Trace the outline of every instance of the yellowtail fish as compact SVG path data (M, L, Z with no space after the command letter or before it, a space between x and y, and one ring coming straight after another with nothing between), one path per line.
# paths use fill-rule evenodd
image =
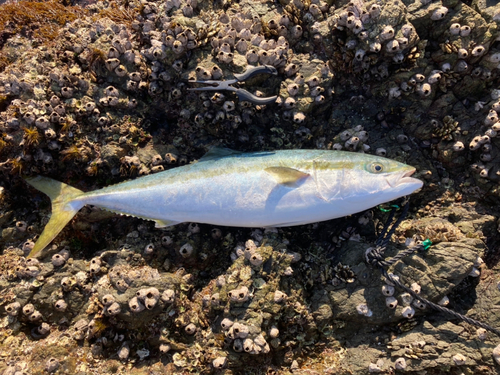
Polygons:
M416 168L385 158L366 154L336 151L314 150L290 150L267 152L242 153L226 149L213 149L196 163L128 181L86 193L60 182L44 177L26 178L27 182L50 197L52 205L52 216L29 255L34 258L49 244L83 206L92 205L118 213L155 221L157 227L165 227L184 222L194 222L225 226L246 227L279 227L300 225L347 216L412 193L422 186L422 181L411 177Z

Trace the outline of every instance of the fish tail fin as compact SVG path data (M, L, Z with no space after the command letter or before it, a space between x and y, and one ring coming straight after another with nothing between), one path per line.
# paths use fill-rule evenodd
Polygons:
M37 257L41 252L62 230L65 226L85 204L80 202L72 202L77 198L86 193L61 182L46 177L38 176L37 177L25 179L27 183L50 197L52 208L52 214L49 221L28 256L28 258Z

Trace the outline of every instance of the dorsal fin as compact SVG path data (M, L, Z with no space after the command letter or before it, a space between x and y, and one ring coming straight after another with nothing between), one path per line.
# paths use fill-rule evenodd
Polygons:
M301 185L304 179L310 176L309 174L299 171L299 170L287 167L269 167L264 170L271 175L278 183L286 186L291 188L295 188Z
M202 162L210 160L214 160L222 158L227 156L240 154L243 152L233 150L228 148L218 147L213 147L202 157L198 160L198 162Z

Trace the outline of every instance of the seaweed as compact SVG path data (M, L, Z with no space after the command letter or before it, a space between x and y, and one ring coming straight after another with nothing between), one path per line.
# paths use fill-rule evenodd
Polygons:
M128 7L118 6L114 3L111 3L109 7L100 10L98 14L94 17L94 21L98 20L97 19L106 17L110 19L116 23L121 23L130 26L137 16L138 12L134 9Z
M23 127L25 144L29 147L29 146L36 145L39 143L40 139L40 135L37 129L38 128L33 127L31 128Z
M12 158L7 160L7 164L10 165L10 174L15 175L19 175L19 177L24 169L24 164L20 157L16 157L18 158Z
M98 48L91 47L88 52L87 59L89 68L97 75L105 75L106 73L105 68L106 52Z
M44 2L28 1L22 1L0 5L0 49L2 49L6 42L14 36L19 34L28 38L33 38L42 43L53 40L59 35L60 28L66 24L82 16L86 12L81 7L75 6L64 6L60 1L54 0L42 1ZM13 62L0 50L0 71L4 70L6 66Z
M79 160L81 157L81 151L77 145L71 145L66 149L62 151L61 150L61 155L65 155L64 156L61 161L74 160Z
M40 38L46 40L52 40L57 36L59 27L63 26L68 22L73 21L85 12L82 8L75 6L66 7L60 2L55 0L43 1L45 2L25 1L0 5L0 33L9 32L7 33L15 34L29 29L33 30L33 37Z

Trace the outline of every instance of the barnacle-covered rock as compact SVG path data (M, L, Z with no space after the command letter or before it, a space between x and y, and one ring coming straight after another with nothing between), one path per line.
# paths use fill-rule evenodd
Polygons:
M458 364L451 359L460 353L468 358L464 365L494 365L487 339L481 358L457 345L470 345L452 324L440 330L423 323L405 333L414 322L403 317L427 313L420 302L380 279L380 274L363 263L362 254L372 243L373 227L384 220L384 214L376 210L351 218L274 232L180 224L161 231L151 224L86 207L47 250L48 257L35 264L25 259L50 213L48 201L25 187L18 175L55 175L85 191L195 161L214 143L241 150L312 148L366 152L403 161L417 167L417 177L425 180L424 193L414 195L412 219L401 224L386 253L393 255L395 246L429 238L435 243L428 252L405 258L391 270L405 283L419 282L422 297L459 307L454 290L466 287L467 275L490 277L472 256L484 250L477 238L488 244L487 264L494 264L496 223L491 211L499 201L498 132L499 94L495 88L500 60L495 41L498 37L498 7L425 1L387 2L299 2L225 4L180 0L135 2L96 3L64 26L44 30L44 21L20 33L15 23L7 22L0 62L0 144L2 183L0 190L0 236L5 324L15 332L32 332L26 338L13 334L6 339L5 348L22 348L23 340L50 340L57 327L69 328L54 346L65 350L39 356L34 344L34 358L43 358L36 368L44 367L49 359L56 359L66 372L92 372L92 361L81 368L72 369L74 340L88 340L78 353L131 361L130 366L156 352L173 360L155 364L160 372L196 372L211 365L216 369L259 372L271 355L276 362L307 371L312 359L298 348L338 347L334 339L350 341L347 355L318 351L317 362L342 363L347 372L366 373L366 369L381 370L439 371ZM258 76L237 85L258 96L280 95L274 104L261 105L243 101L233 92L192 92L190 80L231 79L250 65L268 64L277 68L277 76ZM495 280L471 310L498 323L490 305L498 292ZM387 341L392 347L366 348L360 337ZM397 322L396 340L386 338L378 327ZM8 369L32 373L31 364L14 363ZM61 5L17 4L18 8L53 5L52 14L58 14ZM439 369L416 359L430 354ZM369 326L364 335L353 335L353 328ZM46 32L56 38L49 45L43 42ZM435 202L449 202L450 212ZM19 358L14 349L7 356Z

